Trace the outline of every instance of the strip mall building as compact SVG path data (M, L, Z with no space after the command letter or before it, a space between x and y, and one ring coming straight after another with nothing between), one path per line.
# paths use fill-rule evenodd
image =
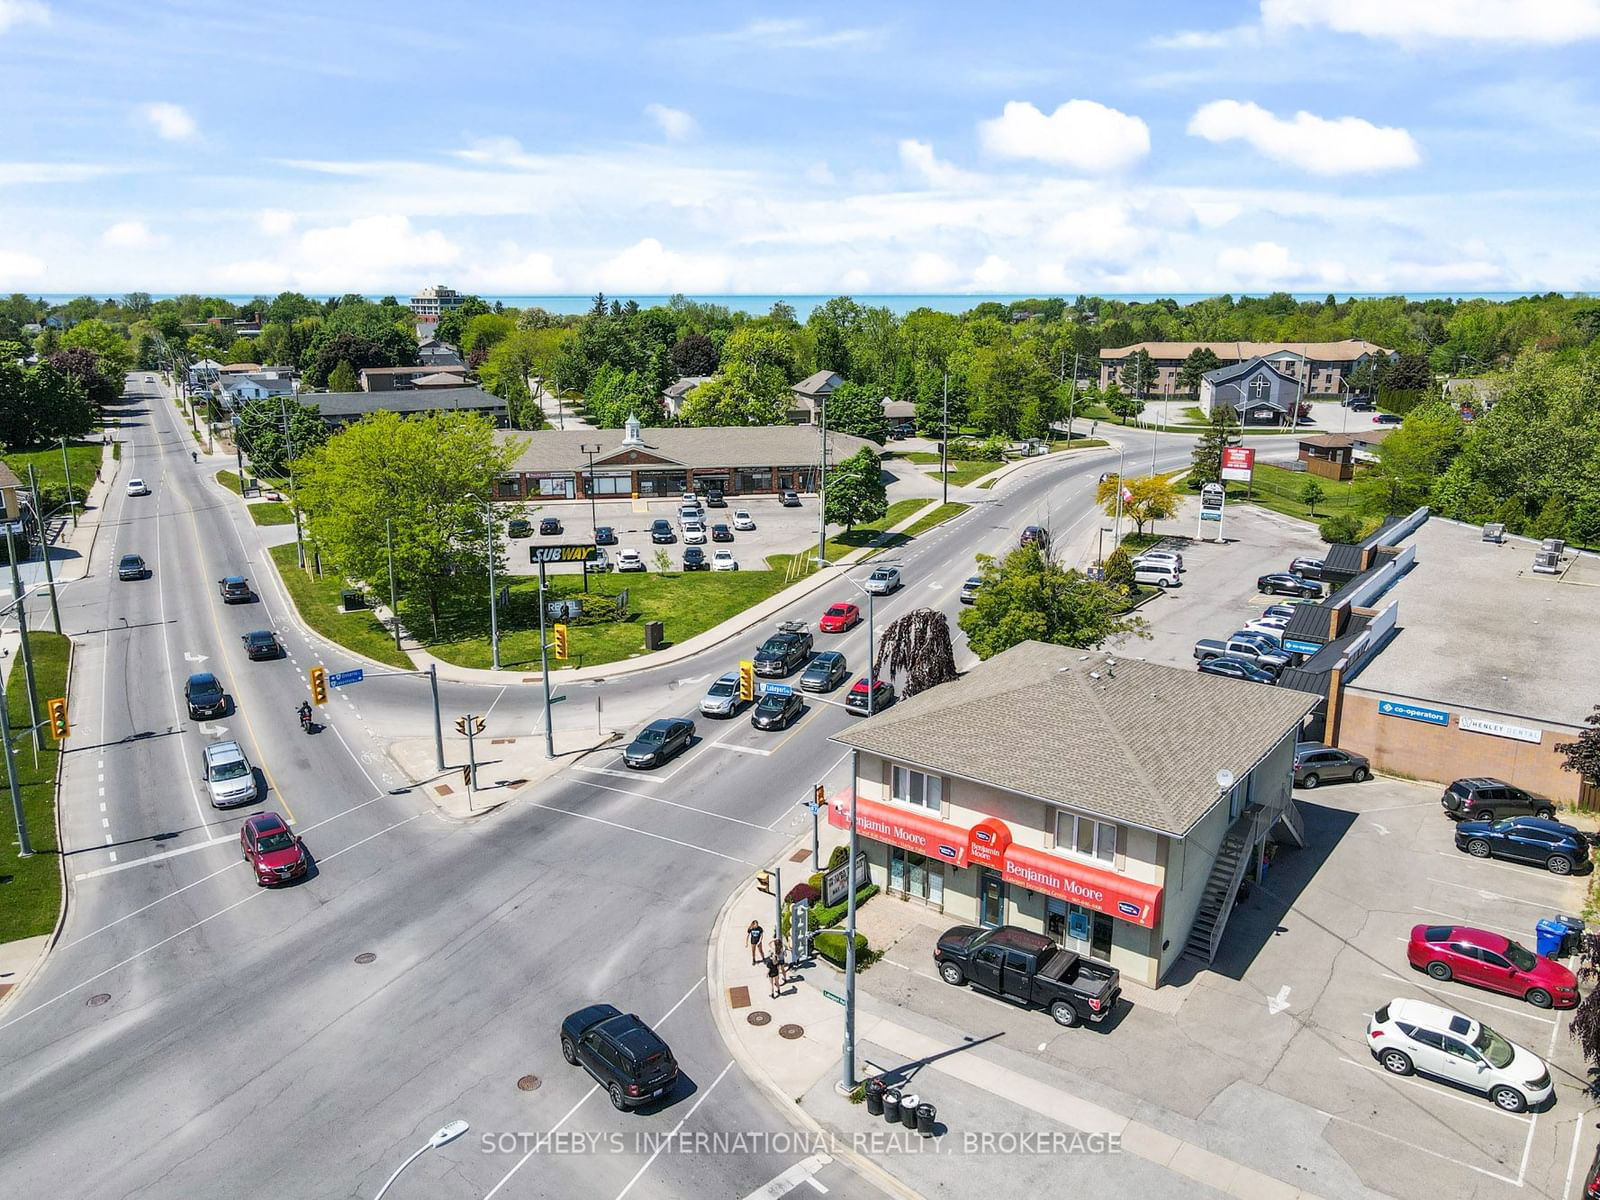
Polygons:
M958 681L933 688L848 729L834 738L855 750L856 830L874 882L893 897L941 910L954 923L1022 926L1118 967L1128 979L1154 987L1185 953L1207 963L1214 956L1241 881L1263 872L1268 840L1300 841L1302 828L1290 794L1293 747L1303 718L1315 702L1307 696L1135 660L1117 660L1043 643L1023 643L975 667ZM851 802L848 792L829 801L829 823L848 830Z

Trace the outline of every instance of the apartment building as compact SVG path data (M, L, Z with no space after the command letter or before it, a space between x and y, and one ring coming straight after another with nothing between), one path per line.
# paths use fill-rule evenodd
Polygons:
M1396 353L1362 340L1348 340L1332 342L1146 342L1100 351L1100 385L1103 389L1115 381L1120 383L1120 373L1126 360L1141 349L1151 356L1158 374L1149 395L1172 396L1187 394L1188 389L1178 378L1186 358L1197 349L1209 349L1225 368L1259 358L1298 383L1305 396L1334 396L1348 389L1349 377L1360 363L1375 356L1391 357Z

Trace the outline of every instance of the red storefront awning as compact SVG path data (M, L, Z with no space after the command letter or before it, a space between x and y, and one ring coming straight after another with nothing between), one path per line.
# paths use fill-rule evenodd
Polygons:
M1009 828L996 818L984 818L970 830L924 815L860 797L857 802L857 834L960 867L985 865L1000 872L1007 881L1149 929L1154 927L1159 914L1163 888L1070 860L1051 852L1013 844ZM847 789L829 799L829 823L836 828L848 829L850 796Z

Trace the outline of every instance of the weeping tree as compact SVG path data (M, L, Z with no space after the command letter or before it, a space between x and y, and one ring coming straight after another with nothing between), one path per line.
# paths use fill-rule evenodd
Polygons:
M1591 1076L1600 1062L1600 990L1593 986L1600 978L1600 934L1585 932L1581 937L1577 960L1573 968L1580 984L1589 990L1584 994L1569 1023L1569 1037L1577 1043L1590 1066ZM1591 1081L1591 1093L1597 1085Z
M901 693L905 698L958 678L947 618L943 614L928 608L918 608L889 623L879 637L873 674L875 678L892 680L901 672L905 673L906 681Z

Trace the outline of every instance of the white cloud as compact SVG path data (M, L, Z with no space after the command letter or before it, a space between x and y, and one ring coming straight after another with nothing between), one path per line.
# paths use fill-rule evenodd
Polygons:
M679 292L704 294L721 292L726 288L730 272L729 262L720 254L685 255L668 251L657 238L646 237L601 263L592 274L600 287L617 292L668 293Z
M837 180L832 170L826 161L818 161L806 166L804 176L808 182L823 186L833 186Z
M1302 275L1302 268L1293 258L1287 247L1271 241L1262 241L1246 246L1227 247L1216 255L1216 266L1223 282L1272 286L1290 280L1296 280Z
M922 251L913 255L906 268L906 278L912 287L921 290L933 290L948 287L957 276L957 271L954 265L942 255L929 251Z
M839 285L844 292L864 292L872 286L872 278L869 272L862 268L857 267L846 270L840 277Z
M28 185L86 181L108 175L125 173L126 168L105 164L26 162L0 163L0 186Z
M1600 37L1600 0L1261 0L1261 18L1266 29L1322 28L1374 38L1410 42L1438 39L1561 45Z
M657 103L646 104L643 112L659 126L662 132L669 140L679 141L694 137L698 132L698 126L694 118L686 112Z
M224 280L245 289L293 286L301 290L335 292L390 289L395 280L430 273L436 268L454 265L461 257L460 247L438 230L415 230L406 216L394 214L381 214L356 218L343 225L308 228L273 257L236 261L221 268Z
M1135 259L1153 243L1155 232L1153 225L1135 219L1129 203L1109 202L1087 206L1061 214L1041 233L1041 240L1051 246L1060 258L1067 261L1107 265L1118 265Z
M282 209L265 209L257 215L257 227L262 234L269 236L284 236L293 230L296 220L295 213Z
M977 182L977 177L951 164L938 159L931 144L913 139L902 139L898 144L899 156L903 165L917 174L928 183L936 187L949 188L967 186Z
M107 246L119 248L144 248L155 244L158 240L151 232L144 222L136 220L127 220L113 224L103 232L101 240Z
M183 106L165 102L146 103L138 108L137 114L143 121L150 125L162 139L174 141L190 140L197 135L198 127L193 117Z
M17 282L39 278L45 274L45 261L33 255L19 251L10 251L0 248L0 286L4 286L8 282Z
M1143 120L1090 100L1073 99L1061 105L1048 117L1029 102L1014 101L1006 103L1001 117L980 122L979 133L983 146L999 157L1033 159L1095 173L1114 171L1133 164L1147 155L1150 147L1149 129Z
M1332 175L1379 171L1414 166L1420 162L1420 151L1409 133L1402 128L1377 126L1356 116L1328 119L1301 111L1291 119L1281 118L1251 102L1217 100L1201 106L1189 121L1188 132L1212 142L1242 140L1269 158L1321 175Z
M1216 31L1184 31L1170 35L1163 35L1152 38L1150 44L1160 49L1187 50L1212 50L1233 49L1260 44L1260 31L1258 27L1245 25Z
M492 265L468 266L465 272L465 282L468 287L485 294L541 295L559 294L564 285L552 255L538 251L526 252L513 245L505 245L492 255Z
M991 253L974 271L973 276L974 283L983 288L996 291L1002 290L1015 276L1015 270L1007 260Z
M822 31L810 20L786 19L756 19L739 29L712 35L705 40L764 46L781 49L830 49L867 47L880 43L884 37L884 30L863 28L850 28Z
M0 0L0 33L5 33L11 28L25 24L46 24L50 19L50 12L46 5L35 0Z

